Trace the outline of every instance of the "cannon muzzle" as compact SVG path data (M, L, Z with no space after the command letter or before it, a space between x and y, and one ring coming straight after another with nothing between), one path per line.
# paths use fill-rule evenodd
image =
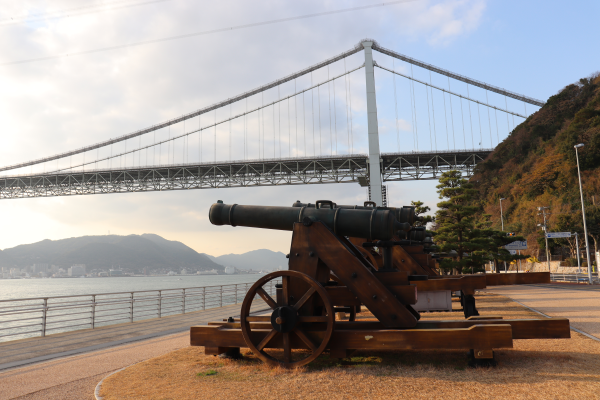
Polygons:
M227 225L292 231L294 223L310 224L317 221L322 222L337 235L342 236L367 238L371 240L390 240L397 231L406 229L405 224L399 223L392 211L375 208L367 209L353 209L331 208L256 206L239 205L235 204L229 205L218 202L211 206L209 213L210 222L215 225Z

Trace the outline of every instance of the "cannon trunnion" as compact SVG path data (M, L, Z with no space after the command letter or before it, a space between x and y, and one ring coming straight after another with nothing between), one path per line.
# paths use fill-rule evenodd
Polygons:
M391 261L399 257L391 252L383 253L394 256L379 265L376 259L370 259L362 244L375 242L391 249L403 248L394 239L407 230L407 222L398 222L399 209L355 208L338 208L333 202L321 201L316 206L304 205L297 207L271 207L213 204L209 212L210 221L216 225L244 226L293 231L289 256L289 270L275 272L262 277L249 290L243 302L239 320L211 323L207 326L195 326L190 329L190 345L204 346L206 354L220 354L246 346L266 363L292 368L307 364L327 350L331 357L346 357L352 350L453 349L470 349L475 360L493 360L493 348L512 348L514 339L547 338L570 338L568 319L520 320L503 320L499 317L474 318L458 321L419 321L420 315L410 306L417 302L417 286L430 282L434 286L437 279L428 280L429 271L420 267L422 274L400 269ZM335 312L355 309L365 306L375 317L377 321L335 321ZM462 277L451 282L456 286L458 282L477 281L478 278ZM403 217L409 220L411 212L405 211Z

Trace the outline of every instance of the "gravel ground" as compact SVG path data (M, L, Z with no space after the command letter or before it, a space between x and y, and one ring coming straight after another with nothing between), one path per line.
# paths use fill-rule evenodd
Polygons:
M64 400L81 400L94 399L94 390L97 383L109 373L135 363L155 357L189 346L189 331L177 334L125 345L47 362L8 371L0 374L0 400L8 399L47 400L59 399Z
M571 288L567 285L556 285L556 287L527 285L501 286L485 289L486 292L498 294L509 297L525 305L552 317L562 317L570 319L570 325L600 339L600 292L593 287L588 290L582 289L581 287Z

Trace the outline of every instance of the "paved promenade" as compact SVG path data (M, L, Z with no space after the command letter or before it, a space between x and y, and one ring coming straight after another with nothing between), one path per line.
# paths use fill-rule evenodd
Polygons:
M185 347L189 346L189 327L232 316L239 316L240 304L167 317L53 335L42 338L32 338L9 342L0 343L0 400L10 399L31 400L47 400L94 399L94 388L101 379L110 373L123 367ZM261 311L267 307L263 302L255 300L253 311Z
M563 317L569 319L571 326L600 339L600 287L596 285L554 284L544 284L542 285L521 285L489 287L485 291L506 296L527 306L543 313L551 317Z

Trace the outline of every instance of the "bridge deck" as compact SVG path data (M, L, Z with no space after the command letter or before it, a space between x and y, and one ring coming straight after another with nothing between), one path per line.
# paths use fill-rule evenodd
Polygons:
M185 331L194 325L200 325L231 316L239 316L240 304L232 305L165 317L107 326L93 329L79 330L40 337L30 338L0 343L0 371L35 363L116 346L131 342L139 341ZM262 311L268 307L257 298L253 303L252 312Z
M323 157L255 160L125 168L113 170L97 170L73 171L33 175L8 176L0 177L0 199L114 193L237 187L338 183L357 182L365 187L369 174L368 155L353 154ZM455 169L462 171L467 176L471 175L476 165L485 160L492 150L488 149L473 150L400 153L381 153L383 181L391 181L437 179L442 172Z

